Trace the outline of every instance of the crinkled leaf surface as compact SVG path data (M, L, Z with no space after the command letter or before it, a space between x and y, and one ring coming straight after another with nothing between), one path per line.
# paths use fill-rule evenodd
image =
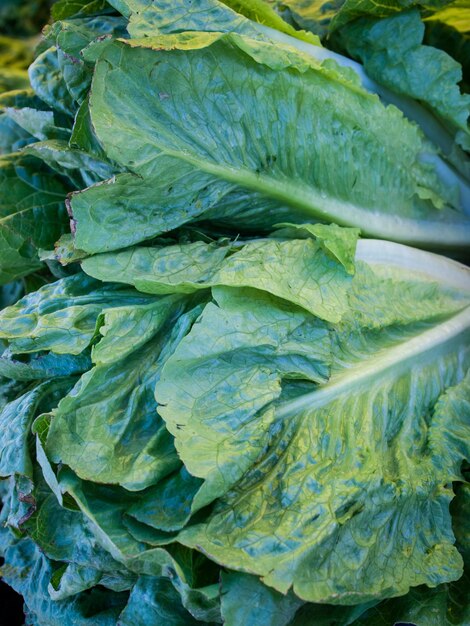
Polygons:
M148 4L141 0L114 0L113 5L129 19L128 30L132 38L138 38L146 36L153 36L158 33L167 34L189 31L220 32L236 32L257 38L262 36L257 24L262 24L278 31L314 44L319 45L318 39L310 33L299 31L286 22L263 0L227 0L223 2L216 0L200 0L196 5L189 0L165 0L155 4Z
M31 478L33 470L29 447L31 436L31 427L33 420L41 409L48 410L60 397L68 392L72 385L70 380L64 381L47 381L33 388L4 406L0 414L0 476L5 477L14 474L20 474Z
M330 358L330 337L327 329L307 313L268 295L245 290L213 289L213 295L217 304L208 304L193 331L181 344L165 368L163 378L157 386L157 401L163 405L160 409L169 430L175 435L178 452L189 472L206 480L197 497L194 507L198 508L220 495L253 464L267 443L267 432L274 418L273 411L266 407L282 393L281 382L283 378L294 378L320 382L328 377ZM202 420L194 410L193 406L200 407ZM219 415L218 406L224 406L224 416ZM211 398L214 391L217 399L214 406Z
M91 253L126 246L195 219L208 218L236 223L237 228L266 228L279 221L325 221L360 227L365 233L433 246L460 245L466 242L468 223L451 209L438 211L427 197L440 206L451 201L452 192L439 183L432 165L420 161L426 146L419 130L392 107L386 107L338 72L293 49L231 35L197 33L105 45L96 66L90 102L91 118L99 140L110 158L131 171L72 197L71 205L75 222L77 247ZM342 162L342 177L336 175L338 162ZM246 213L239 206L243 197Z
M79 273L46 285L40 289L25 296L14 305L0 312L0 338L7 340L11 351L15 354L30 353L47 350L57 354L80 354L90 343L95 333L98 316L106 309L116 307L146 305L155 302L156 298L139 293L133 289L110 283L102 283L83 274Z
M424 24L421 20L418 11L408 11L396 16L381 20L359 20L342 29L339 36L341 43L353 57L360 59L369 76L396 92L407 95L424 103L438 116L444 120L457 135L457 140L465 149L470 149L470 133L468 125L468 118L470 114L470 96L461 94L458 83L462 80L462 70L459 64L442 50L422 45L424 33Z
M51 353L34 353L23 356L15 355L7 348L0 356L0 375L6 376L12 379L25 381L46 379L73 375L82 373L90 369L91 365L90 355L86 352L76 355L58 355Z
M272 356L264 369L263 393L251 404L247 396L255 384L246 365L240 372L231 344L236 337L238 306L227 307L228 296L216 306L208 305L202 317L166 364L156 390L162 416L175 436L177 449L190 472L206 480L198 495L214 488L218 495L229 487L207 520L181 531L179 541L199 548L224 565L263 576L264 582L284 592L291 587L304 600L353 604L405 593L409 587L425 583L433 585L461 577L462 560L454 546L448 506L452 495L446 484L460 476L460 462L469 455L465 435L468 430L468 353L469 311L459 290L453 293L416 268L401 269L399 249L397 267L358 264L355 280L360 281L360 297L351 295L352 316L341 323L332 335L334 372L328 383L301 385L296 380L309 377L295 369L280 368L284 373L282 395L269 395L270 380L276 371L276 361ZM219 335L218 352L222 365L205 369L209 335ZM435 307L418 306L416 296L420 291ZM468 290L467 271L456 266L461 275L461 289ZM212 314L226 321L220 325L209 319ZM244 476L231 490L232 479ZM221 375L225 358L227 375ZM380 309L382 299L388 308Z
M147 306L113 309L110 315L104 314L105 324L102 329L105 338L94 348L93 357L97 365L82 377L72 393L61 401L53 416L45 450L52 461L67 463L80 477L100 483L120 484L131 490L139 490L155 483L179 466L179 460L174 449L173 441L157 412L153 391L164 361L174 349L190 323L194 314L190 313L177 319L182 312L182 299L169 296Z
M346 294L351 284L351 278L343 264L334 256L324 250L323 240L315 241L311 238L282 241L260 240L247 243L238 249L227 245L207 244L202 242L157 248L138 247L117 253L104 254L84 259L81 264L85 272L97 278L133 284L138 290L156 294L177 292L188 293L213 286L250 287L276 295L308 310L324 320L339 321L347 308ZM352 232L347 245L354 249L357 233Z
M455 499L451 502L452 521L457 546L464 559L465 565L464 576L459 580L450 584L441 585L434 589L423 587L411 590L407 595L399 598L386 600L366 613L357 622L357 626L387 626L394 621L414 624L418 626L464 626L470 621L470 581L468 572L470 551L470 545L468 529L468 520L470 512L470 488L467 482L457 486Z
M93 67L86 64L80 54L83 48L96 38L111 35L123 37L127 36L126 27L126 21L122 17L104 16L84 17L55 23L48 35L49 40L55 41L57 49L57 56L60 73L70 95L79 105L84 101L90 88Z

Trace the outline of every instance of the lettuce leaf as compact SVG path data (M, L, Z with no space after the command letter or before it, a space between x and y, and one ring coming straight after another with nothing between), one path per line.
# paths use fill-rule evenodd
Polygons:
M278 221L324 221L359 227L365 234L436 247L463 246L467 240L467 219L449 206L458 202L458 189L442 185L431 163L425 163L426 143L416 127L406 121L394 107L387 108L340 73L291 48L250 40L240 36L199 33L128 42L120 41L105 46L96 65L90 105L92 123L107 155L132 173L119 174L111 180L72 195L71 202L77 248L93 253L128 246L196 219L209 219L251 229L268 229ZM220 101L203 97L219 83ZM342 178L334 176L337 161L342 162ZM143 88L136 91L134 80ZM147 67L159 68L149 74Z
M64 202L66 190L61 180L38 160L17 154L12 154L0 158L0 284L4 284L40 269L42 265L38 257L38 248L50 247L65 229L67 223Z
M309 386L296 381L313 378L292 359L283 366L280 348L257 368L253 356L239 369L236 362L246 362L242 348L235 349L236 329L246 325L237 321L241 297L221 289L213 291L219 307L208 308L166 364L155 391L160 413L174 436L177 449L190 473L204 479L193 504L194 509L225 492L205 521L190 526L180 533L178 540L191 547L198 547L224 566L260 575L267 584L284 593L292 586L296 594L307 601L354 604L405 593L409 587L425 583L432 585L461 577L463 561L454 547L448 507L452 494L445 485L460 478L460 462L468 456L464 435L468 426L468 393L467 358L468 309L459 295L435 301L442 288L432 280L432 273L417 280L413 271L393 273L389 266L374 265L371 272L358 264L355 280L360 281L359 300L350 299L354 313L333 334L333 360L336 365L329 381ZM405 296L420 286L438 308L419 307ZM375 307L382 298L388 302L380 318ZM422 530L418 538L407 530L419 524ZM437 527L428 520L439 518Z
M466 150L470 150L470 130L468 124L468 118L470 114L470 96L461 94L458 83L462 80L462 70L460 64L444 52L432 47L422 45L425 27L417 11L408 11L384 20L358 20L342 29L339 35L339 41L348 51L350 55L361 60L369 76L396 92L414 98L427 106L450 127L452 133L456 135L457 142Z

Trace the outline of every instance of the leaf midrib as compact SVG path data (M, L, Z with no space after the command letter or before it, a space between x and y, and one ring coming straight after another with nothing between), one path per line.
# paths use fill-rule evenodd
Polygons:
M391 375L396 370L405 373L411 369L416 362L422 365L426 361L437 360L439 356L451 352L457 347L465 344L463 338L470 335L470 306L452 317L447 319L434 327L418 334L394 347L377 353L367 360L357 364L337 375L333 376L327 384L316 390L277 407L276 412L277 419L283 419L300 413L306 410L311 410L321 408L340 396L350 392L357 394L360 386L370 388L374 382L379 382Z
M470 223L456 212L444 211L436 211L437 220L414 218L393 214L389 215L371 207L362 207L320 191L301 183L294 185L286 177L278 178L252 172L246 167L222 165L195 157L183 151L164 149L162 153L186 162L203 171L216 177L257 192L304 212L307 219L315 218L328 222L334 222L341 226L360 228L363 234L384 239L393 239L402 243L423 246L440 247L444 245L467 246L470 239ZM457 218L454 224L451 220L451 216Z

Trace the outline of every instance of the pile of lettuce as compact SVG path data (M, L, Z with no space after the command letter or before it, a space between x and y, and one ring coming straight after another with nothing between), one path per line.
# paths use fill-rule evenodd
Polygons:
M391 626L400 622L425 626L470 624L470 271L463 263L470 245L469 10L463 1L283 0L57 0L24 81L24 60L16 72L22 81L0 84L0 476L0 571L3 579L24 597L27 624L34 626Z

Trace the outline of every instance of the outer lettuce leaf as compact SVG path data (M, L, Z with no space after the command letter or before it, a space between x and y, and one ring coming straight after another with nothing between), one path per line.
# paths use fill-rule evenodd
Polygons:
M394 621L414 624L418 626L464 626L470 621L470 579L468 571L470 563L470 543L468 529L468 517L470 513L470 488L467 482L457 486L456 497L451 504L451 510L453 517L453 526L458 548L464 558L465 570L463 577L455 583L439 586L435 589L419 588L400 598L387 600L368 612L357 622L357 626L387 626Z
M222 32L237 32L246 34L253 37L259 35L256 24L228 7L225 3L214 0L203 0L194 5L190 2L182 1L173 2L169 0L164 0L156 4L148 4L140 0L113 0L112 4L129 20L128 31L133 39L148 36L154 36L159 33L164 34L169 34L187 31ZM283 20L274 14L278 19L280 23L284 24Z
M466 0L455 0L454 2L428 16L425 20L426 29L425 38L426 44L434 46L443 49L462 65L463 77L462 88L466 93L470 93L470 9L468 8Z
M63 202L66 191L61 181L46 167L37 160L13 154L2 158L0 164L0 284L4 284L41 268L42 264L37 256L37 248L51 246L65 228L65 209Z
M95 348L93 354L96 366L82 377L72 393L61 401L53 416L46 444L46 454L55 463L63 462L72 468L80 477L100 483L119 484L130 490L139 490L155 483L180 465L170 436L157 413L153 391L163 363L185 332L194 314L184 315L176 321L183 311L181 298L166 297L149 306L113 309L110 316L105 314L104 339Z
M5 114L9 119L26 132L33 137L41 141L51 139L65 140L69 138L71 130L57 125L56 118L54 112L33 106L23 106L19 107L11 106L5 110Z
M109 12L110 8L108 4L105 0L59 0L54 3L51 10L52 16L55 21L61 20L73 17L78 17Z
M156 396L168 429L175 436L178 453L190 474L205 478L205 484L199 491L193 509L199 508L225 492L255 461L270 439L267 433L272 425L275 413L268 406L281 395L281 382L285 377L317 382L325 381L328 377L330 360L330 337L327 328L302 310L271 297L248 290L233 291L224 289L214 289L213 294L216 304L208 304L195 328L182 342L166 366L161 381L157 386ZM218 402L226 407L223 419L218 413ZM211 401L212 390L217 390L217 403ZM194 409L199 406L204 409L202 416ZM222 338L229 329L225 342Z
M0 287L0 310L15 303L24 293L24 285L22 280L17 280Z
M30 90L17 90L12 92L8 92L0 96L0 105L1 109L0 118L0 154L6 154L17 151L21 148L34 140L33 136L26 130L16 123L8 114L7 108L15 107L24 107L34 103L41 108L45 108L43 104L41 107L39 99L35 98Z
M432 270L420 275L422 255L415 269L403 270L397 248L397 267L358 264L357 277L363 297L350 303L358 313L342 323L333 335L335 371L329 382L309 387L289 378L305 378L297 369L287 369L280 400L258 394L256 406L245 401L255 382L245 380L246 366L239 371L231 342L235 340L239 310L234 296L215 290L224 296L215 312L208 308L165 365L156 393L160 413L175 436L177 449L190 472L206 480L196 496L219 495L229 489L205 520L183 529L178 540L191 547L197 546L221 564L263 576L264 582L284 593L292 586L296 594L307 601L355 604L404 593L412 586L455 580L461 576L462 560L454 547L448 507L452 494L446 485L460 476L460 463L469 453L464 433L468 428L468 353L469 311L462 296L432 281ZM264 394L269 390L269 378L277 365L272 355L264 370ZM210 344L218 347L218 365L205 368ZM419 306L420 292L436 303L432 310ZM463 288L468 290L466 271L455 266ZM219 325L210 317L216 314L226 322ZM423 530L417 538L413 530L418 523ZM225 360L227 373L218 380ZM380 307L388 294L387 310ZM201 384L208 388L201 395Z
M286 21L288 21L296 26L303 28L317 35L322 39L328 35L331 23L344 4L346 0L336 0L333 2L326 2L322 0L284 0L281 2L277 0L269 0Z
M223 0L224 3L248 18L256 22L281 32L302 40L319 45L319 40L310 33L303 31L300 32L284 21L269 5L265 0Z
M429 46L422 45L424 34L424 25L420 18L418 11L410 11L382 20L359 20L342 29L339 35L339 41L353 57L360 59L369 76L398 93L406 95L422 102L447 124L453 133L457 133L457 140L465 149L470 150L470 131L468 125L468 117L470 113L470 96L461 94L458 84L462 78L462 70L460 64L443 51Z
M29 623L44 626L115 626L118 617L126 602L127 594L116 594L98 587L85 594L79 595L73 598L60 601L52 602L48 592L48 585L53 573L53 564L44 556L30 539L23 539L6 548L5 555L6 564L2 568L2 575L5 581L24 597L28 615Z
M47 350L56 354L79 355L89 345L95 333L98 317L102 311L113 307L146 305L155 302L156 298L138 293L133 289L110 283L104 284L80 273L46 285L37 291L26 295L14 305L0 312L1 327L0 338L7 340L11 351L15 354L30 353Z
M221 607L225 626L235 626L242 624L249 626L254 626L261 624L272 626L286 626L291 623L295 614L303 602L292 593L284 596L264 585L255 577L235 572L223 572L222 577L222 594Z
M185 610L181 604L179 595L169 579L141 576L134 587L126 607L120 616L119 623L123 626L159 626L196 626L201 623Z
M56 44L57 52L58 66L64 82L70 95L76 103L81 104L86 98L90 88L92 73L92 67L86 64L80 54L83 48L96 38L108 36L127 36L125 27L127 23L122 17L106 16L100 16L56 22L48 33L48 39Z
M35 139L31 136L28 132L24 130L12 120L2 111L0 114L0 155L16 152Z
M252 229L268 228L278 221L325 221L360 227L363 232L429 246L459 246L467 240L467 221L450 209L439 211L432 206L452 203L455 190L442 186L431 164L420 161L426 146L417 128L406 121L396 109L383 107L377 98L366 93L340 73L291 48L246 39L239 36L196 33L135 42L116 42L105 47L96 66L90 105L93 126L109 157L132 172L74 195L71 200L77 247L92 253L126 246L176 227L189 220L211 218ZM224 104L204 96L216 84ZM149 75L145 68L158 62L158 70ZM334 176L338 161L342 162L342 177ZM137 81L143 91L137 92L132 81ZM247 209L239 210L242 198Z
M39 55L29 67L29 77L31 86L38 97L48 104L52 108L66 115L73 116L76 107L69 92L61 70L57 47L50 47Z
M64 469L59 472L60 487L64 494L64 498L70 495L88 520L88 524L97 540L115 559L127 567L132 572L146 576L169 578L181 597L182 604L196 619L209 622L221 622L220 617L217 588L209 580L215 569L206 559L194 557L192 552L181 547L171 546L168 550L157 548L136 539L129 530L125 522L124 514L130 503L138 501L141 496L115 487L96 485L81 481L70 470ZM200 587L199 577L194 563L201 559L205 570L205 579Z
M408 96L416 91L411 83L404 92L407 81L402 65L406 66L408 75L420 59L419 67L415 67L415 82L421 83L423 74L431 78L435 72L441 70L445 73L452 97L447 99L454 113L464 106L464 100L459 95L457 85L460 67L436 50L419 46L414 49L411 62L399 53L401 65L396 64L396 54L386 59L383 69L389 76L395 74L388 88L382 80L382 74L373 69L378 82L372 80L361 64L331 50L316 48L302 44L306 52L315 58L322 59L327 58L332 59L342 67L351 68L359 77L364 88L373 93L377 93L385 104L391 104L399 108L408 119L416 123L439 151L440 156L434 155L433 159L444 185L458 187L461 198L461 206L466 209L470 204L470 191L468 180L470 174L468 158L458 144L468 146L468 133L465 116L462 124L462 112L457 116L461 119L457 127L434 115L428 108L428 100L423 105ZM348 1L331 2L295 0L288 0L289 8L283 2L280 7L283 16L295 25L299 24L324 37L331 31L333 36L327 40L329 47L344 53L341 37L343 30L354 29L357 37L362 40L361 33L357 33L356 23L365 24L376 23L382 18L390 18L417 5L422 7L422 3L388 2L384 3ZM457 31L451 28L441 33L439 29L427 28L430 33L429 43L445 50L466 68L465 46L461 47L462 39ZM439 90L432 87L434 104L446 98L442 93L435 97ZM392 37L394 43L390 46L399 50L402 37ZM284 41L288 43L284 35L278 34ZM451 114L445 110L446 119ZM431 3L437 7L443 3ZM431 71L427 66L432 61ZM421 98L424 89L419 89ZM336 30L337 23L342 27Z
M33 467L30 454L31 432L31 426L34 419L41 410L48 410L60 397L68 392L73 384L69 379L65 381L47 381L33 388L4 406L0 414L1 433L0 438L0 476L5 477L17 474L33 479Z
M301 28L307 29L323 37L328 33L336 30L348 23L362 17L385 18L395 15L399 12L413 7L426 8L435 8L447 5L451 0L387 0L380 2L373 0L336 0L332 3L322 0L274 0L273 4L278 5L283 8L287 8L287 12L290 19Z
M143 497L137 502L132 504L126 512L132 519L128 520L128 527L134 536L155 545L163 544L167 538L164 534L152 532L155 530L167 533L181 529L187 523L199 504L196 499L204 480L191 475L183 465L180 469L162 480L156 485L148 489ZM143 527L135 523L137 521L146 526Z
M187 31L222 32L237 32L253 37L260 37L262 32L258 29L257 24L261 24L293 37L319 46L319 39L310 33L296 30L282 19L269 5L262 0L227 0L223 1L213 0L201 0L194 6L191 1L185 0L164 0L156 4L148 4L140 0L114 0L110 3L129 19L128 31L132 38L138 38L146 36L153 36L159 33L168 34Z
M413 624L415 626L465 626L470 618L468 607L468 585L470 581L468 576L464 575L462 579L453 584L441 585L434 589L420 588L411 591L405 596L380 603L376 608L369 611L357 621L353 622L354 626L388 626L395 623Z
M334 224L329 225L319 224L312 225L308 224L301 225L293 224L280 224L276 226L279 230L271 235L275 237L300 238L314 238L325 251L342 264L349 274L354 274L355 266L355 256L357 240L359 233L358 229L353 229L341 228Z
M105 550L101 546L92 532L84 515L78 511L69 509L63 498L60 503L44 482L37 467L34 476L35 484L33 494L35 502L35 512L22 524L21 529L29 535L48 558L61 563L52 576L48 589L52 600L61 600L98 585L117 591L129 590L136 581L136 576L128 571Z
M99 181L110 177L113 173L113 168L107 163L96 159L84 152L69 147L68 142L57 140L48 140L50 141L37 142L25 148L22 153L31 155L43 161L52 169L63 176L67 176L71 182L74 188L79 189L84 186L91 185Z
M351 283L351 278L341 262L325 251L321 237L316 243L311 238L303 240L281 241L261 240L249 242L238 249L226 245L208 244L200 242L159 248L138 247L118 253L104 254L84 259L81 264L85 272L97 278L133 284L140 291L157 294L180 292L188 293L213 286L250 287L273 294L304 308L321 318L335 322L340 320L347 307L346 295ZM350 248L354 249L357 233L349 232L346 237Z
M258 626L258 624L273 626L344 626L357 623L356 618L366 611L371 603L351 607L330 605L308 604L304 603L291 592L285 595L279 593L263 584L260 580L253 576L236 572L222 572L222 595L221 600L222 614L225 626L237 626L241 624L248 626Z
M77 148L86 152L92 156L101 160L106 159L106 155L99 143L92 125L89 110L88 97L80 106L75 117L74 125L70 139L70 148Z

